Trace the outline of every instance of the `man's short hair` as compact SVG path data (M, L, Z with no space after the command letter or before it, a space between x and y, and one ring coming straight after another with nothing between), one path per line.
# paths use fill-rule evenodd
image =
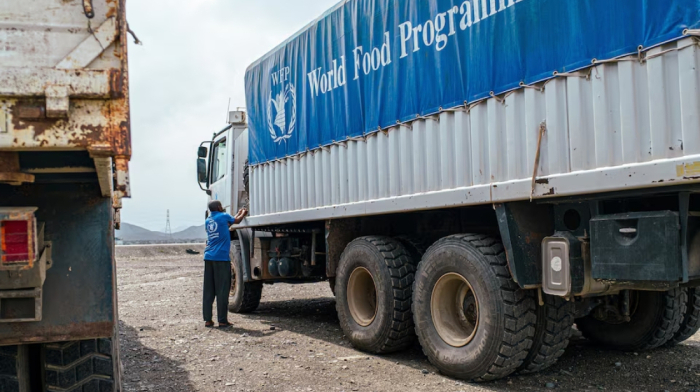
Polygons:
M208 206L210 211L213 212L218 212L222 210L223 208L221 202L217 200L213 201L211 201Z

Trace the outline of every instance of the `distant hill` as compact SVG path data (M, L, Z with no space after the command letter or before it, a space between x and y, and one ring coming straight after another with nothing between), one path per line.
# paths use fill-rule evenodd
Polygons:
M115 236L120 243L129 244L167 243L201 242L205 242L206 238L206 233L203 225L190 227L184 230L172 234L172 239L166 234L161 232L153 231L131 224L123 222L120 230L115 230Z
M194 239L205 241L207 237L206 232L204 225L198 226L193 226L186 229L173 234L173 238L187 240L196 240Z

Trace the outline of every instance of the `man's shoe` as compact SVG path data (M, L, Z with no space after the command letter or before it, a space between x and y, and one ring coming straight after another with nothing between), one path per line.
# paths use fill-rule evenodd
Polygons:
M219 328L226 328L233 327L233 324L232 324L227 321L228 322L223 323L219 322Z
M205 323L205 327L208 328L213 328L214 326L214 322L210 321L208 321Z

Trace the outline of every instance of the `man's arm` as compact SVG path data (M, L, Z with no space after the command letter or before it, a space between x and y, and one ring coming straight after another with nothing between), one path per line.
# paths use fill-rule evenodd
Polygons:
M247 217L248 211L245 209L240 209L237 214L233 217L233 222L229 222L229 227L240 224L245 217L246 215Z

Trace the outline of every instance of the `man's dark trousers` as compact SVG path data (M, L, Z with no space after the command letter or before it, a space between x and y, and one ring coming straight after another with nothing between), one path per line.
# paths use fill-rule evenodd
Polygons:
M203 293L203 311L204 321L212 321L212 307L215 297L217 304L217 315L219 323L227 323L229 296L232 276L231 271L231 261L209 261L205 260L204 282Z

